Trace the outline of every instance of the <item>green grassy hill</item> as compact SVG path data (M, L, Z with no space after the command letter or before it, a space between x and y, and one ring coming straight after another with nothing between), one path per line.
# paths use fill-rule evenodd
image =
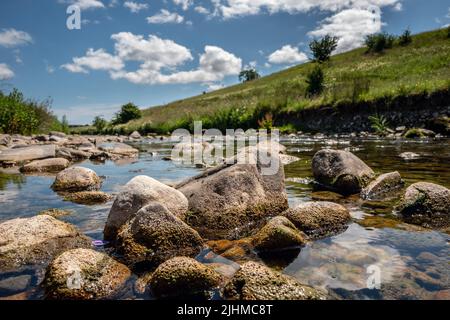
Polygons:
M142 132L168 132L178 127L188 127L193 120L203 120L207 125L219 127L226 126L255 126L257 121L265 112L274 115L284 112L294 112L301 109L359 103L424 93L429 93L450 89L450 41L446 30L437 30L413 36L413 42L406 47L395 44L393 48L378 54L366 52L366 48L361 48L333 56L331 60L323 65L326 79L326 88L323 94L314 98L305 98L306 76L315 65L311 62L296 66L251 82L236 85L209 93L144 110L142 118L114 128L115 132L129 132L136 129Z

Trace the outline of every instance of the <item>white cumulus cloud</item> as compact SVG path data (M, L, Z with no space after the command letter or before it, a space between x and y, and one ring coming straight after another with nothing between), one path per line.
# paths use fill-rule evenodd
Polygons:
M339 37L338 46L336 52L343 52L362 46L364 42L364 38L368 35L381 31L382 26L383 24L381 20L381 10L377 7L373 7L369 9L349 9L339 12L334 15L323 20L318 28L310 32L309 35L313 37L322 37L328 34Z
M132 13L137 13L141 11L142 10L148 9L149 7L147 3L140 3L131 1L127 1L125 2L124 3L124 7L129 9Z
M308 58L306 54L302 52L299 51L299 49L290 45L285 45L280 49L276 50L276 51L269 55L268 59L269 63L276 64L291 64L304 62L308 60Z
M173 2L177 5L181 6L183 10L186 10L193 5L193 0L173 0Z
M105 6L102 1L96 0L58 0L58 2L65 4L71 4L76 5L81 8L80 9L84 10L93 9L105 8Z
M5 47L10 48L22 45L25 45L33 42L33 40L31 36L26 32L17 30L12 28L8 29L3 29L0 33L0 46L4 46Z
M161 9L161 11L157 14L150 17L147 17L147 22L153 24L154 24L178 23L177 24L184 22L184 17L174 12L169 12L169 11L165 9Z
M8 80L14 77L15 74L14 73L9 67L8 65L4 63L0 63L0 80Z
M95 49L89 48L84 57L76 57L72 59L72 63L62 65L61 67L71 72L76 73L87 73L91 70L103 70L107 71L120 70L124 67L124 64L120 58L112 55L108 53L103 49L93 50Z

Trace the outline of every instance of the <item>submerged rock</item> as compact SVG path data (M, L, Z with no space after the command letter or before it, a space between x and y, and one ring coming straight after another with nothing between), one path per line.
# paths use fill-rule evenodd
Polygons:
M44 210L39 212L38 215L48 215L54 218L58 218L64 216L71 215L73 212L70 210L65 210L53 208L54 209L50 209Z
M319 184L333 191L343 194L351 194L358 193L372 180L375 175L372 169L366 165L363 161L350 152L341 150L334 150L324 149L316 153L312 160L312 168L314 177Z
M374 180L366 187L361 191L361 197L368 200L371 199L378 199L382 198L386 196L393 191L400 189L404 183L399 172L395 171L390 173L383 174L378 177Z
M420 155L416 153L412 152L404 152L402 153L398 156L404 160L414 160L420 158Z
M81 247L90 247L91 243L90 239L83 235L73 226L47 215L39 215L29 218L20 218L6 221L0 224L0 272L15 271L22 266L35 264L44 265L50 261L55 256L66 250Z
M47 299L68 299L72 300L79 299L101 299L110 298L122 288L131 274L130 270L124 265L116 261L107 255L90 249L76 249L65 252L56 258L49 266L46 273L44 284Z
M257 250L262 251L280 250L305 245L307 237L294 226L286 217L279 216L271 219L253 238L253 244Z
M243 264L226 286L224 290L224 297L235 300L314 300L325 299L325 295L313 288L301 284L291 277L272 270L262 265L255 262L248 262Z
M3 150L0 154L0 162L21 162L49 158L55 158L55 145L40 145L38 146L28 146L19 148Z
M420 182L411 185L407 188L401 201L397 208L405 221L409 223L438 228L446 228L450 226L450 190L442 186L436 184L424 182Z
M93 170L87 168L81 167L72 167L62 171L58 173L54 182L52 186L53 190L58 191L86 191L98 190L101 185L101 180Z
M287 210L283 215L289 219L298 229L313 237L322 237L329 234L333 234L345 230L346 227L351 218L349 211L341 205L335 203L323 201L324 202L308 202L300 204L296 207Z
M104 203L112 199L112 196L104 192L100 191L80 191L82 192L68 193L64 195L64 200L67 201L73 202L79 204L91 205Z
M176 186L187 198L189 202L189 213L186 219L187 223L194 227L203 235L211 239L226 238L230 237L236 230L270 215L275 215L284 211L288 206L284 182L284 173L283 166L277 154L267 154L266 165L262 164L262 156L252 150L242 151L234 160L227 160L227 163L205 171L200 175L182 182ZM250 160L244 164L239 157L247 155ZM269 171L269 161L272 166Z
M163 298L184 298L188 297L211 298L213 290L216 290L222 280L222 276L211 268L193 259L185 257L175 257L159 265L154 273L150 282L152 292L158 297Z
M132 265L139 264L148 264L152 266L157 265L173 257L180 256L194 257L199 254L203 246L203 241L198 233L173 214L164 206L158 203L151 203L138 211L134 217L120 228L117 238L117 249L124 257L128 264Z
M70 164L68 160L63 158L49 158L51 159L39 160L33 161L21 167L20 171L24 173L38 173L55 172L59 172L67 168Z
M136 212L151 202L157 202L162 204L173 214L183 220L188 209L188 201L184 195L179 191L160 182L150 177L144 176L137 176L128 182L116 198L108 216L104 231L104 237L108 240L114 240L120 227L136 214Z

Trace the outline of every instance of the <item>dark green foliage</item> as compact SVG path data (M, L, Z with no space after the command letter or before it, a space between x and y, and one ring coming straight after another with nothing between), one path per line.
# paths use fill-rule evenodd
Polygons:
M243 70L240 72L239 77L239 81L242 82L247 82L255 80L260 78L260 74L253 68L254 69Z
M22 93L15 88L11 93L7 94L0 92L0 132L12 134L23 134L27 135L40 132L47 132L51 130L63 131L63 126L53 114L50 109L51 101L47 100L40 102L25 99Z
M313 40L309 45L311 51L314 57L314 61L321 63L326 61L329 60L332 53L337 47L338 42L339 38L328 35L325 36L325 37L319 40Z
M61 122L61 131L67 134L69 133L70 129L68 121L66 115L63 115Z
M384 116L376 114L377 115L369 116L368 118L371 124L372 130L373 128L375 132L380 135L385 135L388 129L388 124L387 120Z
M405 46L409 45L412 41L411 32L409 29L406 29L399 38L399 43L401 46Z
M450 26L448 26L447 29L447 38L450 38Z
M113 125L122 124L124 124L132 120L138 119L142 117L142 113L140 109L135 105L133 103L129 103L122 106L120 112L116 113L115 117L112 122Z
M306 94L307 97L311 97L319 95L323 92L324 88L324 73L322 69L318 64L317 66L315 66L313 70L307 74L307 78L306 83L307 83Z
M99 132L103 131L108 124L108 122L100 116L96 116L91 124L96 128L97 132Z
M392 48L395 41L395 36L387 34L388 33L377 33L379 34L368 35L365 40L365 43L368 48L367 52L372 52L379 53L384 51L384 50Z

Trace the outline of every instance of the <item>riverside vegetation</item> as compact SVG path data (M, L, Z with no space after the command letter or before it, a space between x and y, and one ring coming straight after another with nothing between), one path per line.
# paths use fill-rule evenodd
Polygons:
M391 106L394 111L400 101L407 102L409 98L413 99L419 97L424 101L438 93L449 98L450 84L450 42L447 30L441 29L411 36L407 29L399 38L384 33L367 37L365 47L332 56L330 60L322 59L290 68L273 74L219 90L164 105L143 110L142 116L123 124L110 124L98 128L90 127L78 128L76 132L114 134L128 134L136 130L143 134L154 132L164 134L179 128L192 129L193 120L202 120L204 128L217 128L223 130L227 128L258 128L258 122L270 115L272 126L278 127L283 131L302 130L302 125L295 125L285 120L302 110L326 108L336 109L350 109L355 106L363 109L365 105L374 105ZM326 40L333 44L332 38Z

